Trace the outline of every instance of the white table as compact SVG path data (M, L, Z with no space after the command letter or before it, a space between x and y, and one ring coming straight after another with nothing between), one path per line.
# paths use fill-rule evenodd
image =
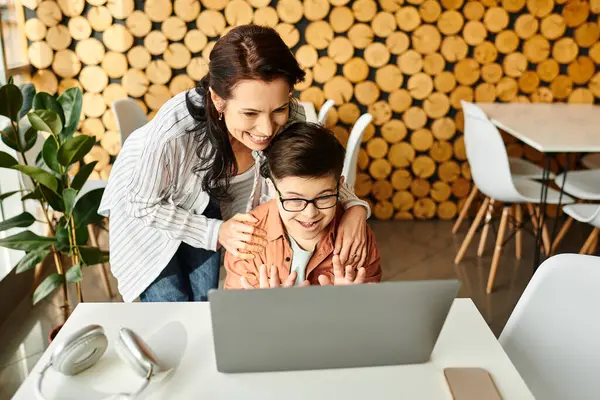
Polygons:
M299 105L301 105L304 109L307 123L308 122L316 123L318 122L318 118L314 104L311 102L299 101Z
M33 387L36 375L48 359L54 345L79 328L92 323L103 325L109 338L109 349L97 365L75 377L67 378L50 369L44 381L44 393L48 399L95 399L86 390L108 392L131 391L139 385L140 379L119 361L110 343L114 343L119 327L126 326L139 333L160 357L167 359L174 366L180 358L179 366L169 378L161 382L151 383L145 394L144 399L344 399L452 399L443 374L445 367L483 367L490 372L504 399L525 400L534 398L470 299L456 299L453 305L429 363L415 365L313 371L249 374L222 374L216 370L208 303L85 303L78 306L55 340L42 357L12 400L33 400Z

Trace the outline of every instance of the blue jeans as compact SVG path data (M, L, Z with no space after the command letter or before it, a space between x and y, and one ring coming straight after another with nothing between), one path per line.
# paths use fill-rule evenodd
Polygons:
M213 251L194 247L182 242L174 256L156 279L140 296L141 302L172 302L207 301L208 290L218 288L220 265L220 253ZM203 214L210 218L220 218L219 206L211 201Z

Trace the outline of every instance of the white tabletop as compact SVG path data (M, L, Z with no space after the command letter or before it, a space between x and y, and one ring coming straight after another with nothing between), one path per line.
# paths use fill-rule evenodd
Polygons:
M600 106L576 104L516 103L477 103L484 111L496 126L536 149L542 152L600 152Z
M309 122L316 123L318 122L318 118L314 104L311 102L299 101L299 104L303 107L305 111L306 121Z
M141 335L160 358L172 365L179 365L174 373L164 381L151 383L141 399L336 399L452 399L443 374L445 367L482 367L490 372L504 400L516 399L521 400L534 399L529 390L470 299L457 299L453 304L429 363L416 365L292 372L240 374L223 374L216 371L209 308L208 303L132 303L122 304L87 303L79 305L12 400L33 400L33 387L36 375L47 361L54 345L76 330L88 324L94 323L103 325L109 339L109 349L97 365L79 375L67 379L50 368L44 381L43 392L47 399L97 399L93 392L133 391L142 380L118 360L112 345L121 326L129 327Z

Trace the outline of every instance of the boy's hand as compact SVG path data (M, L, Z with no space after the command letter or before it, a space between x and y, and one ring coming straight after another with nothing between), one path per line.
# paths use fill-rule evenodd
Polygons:
M292 271L288 277L282 283L281 281L277 267L274 265L272 265L270 273L270 277L268 276L267 269L266 265L262 264L259 267L259 288L291 287L293 287L297 277L296 271ZM244 289L255 289L248 281L245 276L240 276L241 283ZM308 286L311 284L306 280L298 286Z
M334 279L333 284L327 275L320 275L318 279L321 286L334 285L334 286L341 285L361 284L365 282L366 270L364 267L360 267L357 272L352 265L347 265L344 269L342 266L339 255L333 255Z

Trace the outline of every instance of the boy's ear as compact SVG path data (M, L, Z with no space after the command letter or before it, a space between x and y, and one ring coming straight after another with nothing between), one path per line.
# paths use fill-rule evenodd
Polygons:
M343 176L341 176L339 181L339 185L341 186L343 185L345 181L345 177Z

